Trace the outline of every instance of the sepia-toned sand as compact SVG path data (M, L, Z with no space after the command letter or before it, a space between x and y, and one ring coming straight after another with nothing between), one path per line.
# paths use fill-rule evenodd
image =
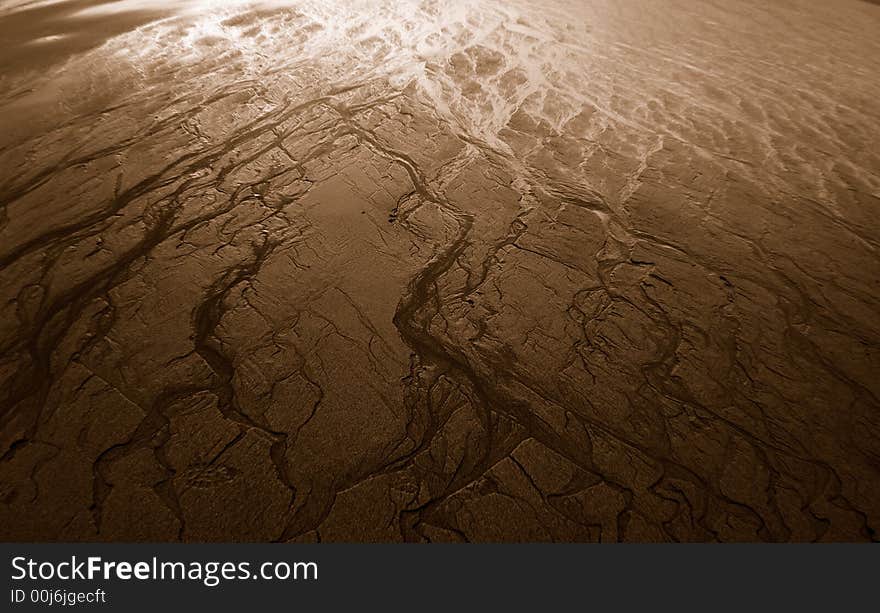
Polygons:
M880 8L869 2L640 0L383 0L278 2L0 1L0 539L19 541L877 541L880 512Z

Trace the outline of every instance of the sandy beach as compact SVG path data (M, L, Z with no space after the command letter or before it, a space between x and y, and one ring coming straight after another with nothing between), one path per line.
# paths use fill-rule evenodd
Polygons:
M880 6L867 2L568 1L110 2L0 2L0 533L5 541L786 541L872 541L880 527L880 100Z

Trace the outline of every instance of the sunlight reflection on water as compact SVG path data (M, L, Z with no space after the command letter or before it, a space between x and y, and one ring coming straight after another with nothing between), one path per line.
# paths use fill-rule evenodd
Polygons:
M863 14L876 7L846 1L834 7L790 1L776 5L645 1L637 2L543 0L540 4L523 0L322 0L249 2L245 0L128 0L95 2L70 0L58 2L7 2L0 5L0 21L28 15L44 22L19 38L22 62L51 52L60 68L9 79L9 97L37 89L41 80L72 101L133 91L163 91L210 92L223 83L252 80L279 91L310 87L329 89L382 81L395 91L409 86L461 132L503 148L500 132L525 122L546 134L565 133L590 120L592 139L612 125L625 126L633 136L619 146L641 156L650 147L640 135L658 133L679 141L704 143L709 152L735 156L735 148L762 151L774 133L790 131L850 91L862 91L880 49ZM818 124L812 145L851 151L852 147ZM729 143L718 130L725 124L751 125L749 143ZM811 99L792 99L790 89L810 88ZM832 35L837 42L832 54L826 42ZM855 112L849 122L856 124L866 119ZM780 158L776 161L782 170L793 163Z

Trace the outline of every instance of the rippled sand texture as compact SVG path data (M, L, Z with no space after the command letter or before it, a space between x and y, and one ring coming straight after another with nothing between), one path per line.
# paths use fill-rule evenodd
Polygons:
M249 7L220 2L175 3L177 14L111 38L51 69L9 68L0 97L0 409L0 535L4 540L643 541L872 540L880 526L880 221L880 6L860 2L524 1L322 2ZM88 11L148 11L147 2L87 3Z

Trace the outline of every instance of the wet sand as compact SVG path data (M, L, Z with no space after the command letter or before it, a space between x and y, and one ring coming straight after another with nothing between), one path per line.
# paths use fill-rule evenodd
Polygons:
M880 198L879 7L865 2L528 2L461 2L149 3L60 2L15 9L1 3L0 182L0 535L4 540L259 541L876 541L880 514L880 274L877 214Z
M69 58L100 46L114 36L128 32L139 26L170 15L171 11L162 8L161 3L154 3L153 7L120 11L100 12L102 8L116 3L106 0L76 0L50 3L35 3L31 6L25 5L19 10L5 12L0 4L0 44L4 52L0 56L0 74L5 80L17 74L44 70L63 62ZM89 14L90 9L98 12Z

